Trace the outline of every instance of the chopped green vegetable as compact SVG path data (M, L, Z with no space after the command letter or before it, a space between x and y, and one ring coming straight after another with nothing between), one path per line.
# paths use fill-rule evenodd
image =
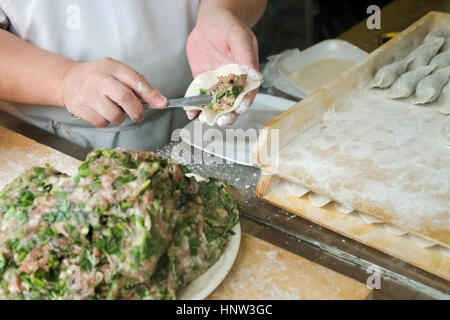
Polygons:
M238 86L234 85L232 88L232 94L236 97L242 92L243 88L242 86Z
M85 177L89 176L89 163L90 162L86 161L81 164L81 165L78 169L78 175L81 177Z
M116 189L120 188L123 185L136 180L137 178L137 176L133 175L131 175L127 177L120 177L122 176L117 177L115 181L113 183L113 187Z
M93 182L89 185L89 189L91 190L95 190L100 188L101 186L101 182L102 181L98 180Z
M146 189L150 186L151 182L150 178L149 180L147 180L141 185L140 190L141 191L145 190Z
M1 274L3 270L6 266L6 259L3 254L0 253L0 274Z

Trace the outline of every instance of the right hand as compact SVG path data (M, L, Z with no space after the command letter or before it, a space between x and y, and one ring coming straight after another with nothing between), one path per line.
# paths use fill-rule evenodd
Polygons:
M111 123L115 125L120 125L125 119L127 113L134 122L142 121L144 117L143 104L139 101L141 99L148 103L151 107L158 109L164 109L167 105L167 98L163 96L160 92L151 86L141 74L129 67L111 58L103 58L92 62L76 63L69 69L64 78L62 86L62 92L64 103L68 111L74 115L87 121L97 127L106 127Z

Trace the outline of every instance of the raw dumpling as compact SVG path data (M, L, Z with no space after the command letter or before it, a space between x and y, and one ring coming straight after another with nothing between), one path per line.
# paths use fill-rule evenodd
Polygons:
M416 90L415 95L416 95L414 103L417 104L422 104L435 101L439 96L441 92L443 87L447 84L450 76L450 67L446 67L435 72L421 80L418 84Z
M438 54L431 60L429 65L433 65L438 69L444 68L450 66L450 49L449 51L445 51Z
M438 99L432 106L434 109L441 113L446 114L450 114L450 83L448 83L442 90L440 95Z
M229 64L220 67L217 69L199 74L193 81L188 88L185 97L196 96L201 94L217 84L223 80L227 80L230 75L242 75L246 74L245 70L242 70L240 66L236 64ZM232 86L229 88L231 89L230 93L234 95L232 105L228 108L220 110L213 110L215 105L199 106L187 106L183 108L186 110L201 110L205 117L206 123L211 126L215 124L219 116L232 112L237 108L246 94L260 86L261 81L255 80L248 77L245 85L241 88L235 94ZM227 94L220 96L228 98Z
M433 71L434 67L430 66L426 66L415 70L406 72L395 81L392 86L389 92L389 96L391 99L400 98L404 98L410 96L415 91L417 84L431 72Z
M440 52L444 52L450 50L450 38L446 38L444 41L444 42L440 50Z
M446 28L442 29L439 29L431 32L425 37L424 42L430 42L439 38L446 38L450 37L450 28Z
M441 47L445 39L443 38L439 38L434 40L427 43L423 44L410 53L406 58L406 60L412 59L412 62L408 66L408 70L414 70L422 67L427 66L430 61L437 53Z
M406 71L408 65L412 60L407 60L405 59L400 61L392 63L383 67L378 70L372 83L370 86L372 88L376 87L381 88L385 88L390 87L395 80L402 74Z

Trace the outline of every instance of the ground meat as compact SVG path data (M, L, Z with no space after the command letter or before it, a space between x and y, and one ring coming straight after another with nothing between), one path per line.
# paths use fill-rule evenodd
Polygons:
M18 268L19 273L23 272L28 273L33 273L40 269L48 271L48 264L50 257L48 246L41 248L35 248L30 251L26 257L21 263L19 269Z
M237 97L243 90L246 84L247 80L247 75L245 74L238 75L234 74L230 74L226 76L219 76L216 84L211 87L207 89L202 89L199 91L203 94L207 94L214 97L213 102L206 106L217 113L219 113L233 106L234 103Z

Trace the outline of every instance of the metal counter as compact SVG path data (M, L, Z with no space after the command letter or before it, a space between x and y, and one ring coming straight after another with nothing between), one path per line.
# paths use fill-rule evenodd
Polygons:
M378 266L382 275L381 288L373 290L372 299L450 299L450 286L448 282L411 265L296 216L262 201L255 197L254 190L260 174L259 169L230 163L218 164L210 159L207 165L188 165L192 171L203 176L213 176L225 179L239 189L243 197L243 216L241 223L244 231L287 250L348 276L365 283L370 275L366 269L372 265ZM382 9L381 22L382 30L367 30L365 20L343 34L339 38L350 42L366 51L370 52L379 46L380 35L387 32L400 31L428 12L433 10L450 12L450 1L436 0L397 0ZM0 124L44 144L81 160L85 157L89 150L84 149L4 113L0 112ZM178 145L177 141L158 151L166 156L170 156L174 147ZM175 159L186 159L178 155ZM300 270L293 270L290 272L303 272ZM275 93L269 89L268 93Z

